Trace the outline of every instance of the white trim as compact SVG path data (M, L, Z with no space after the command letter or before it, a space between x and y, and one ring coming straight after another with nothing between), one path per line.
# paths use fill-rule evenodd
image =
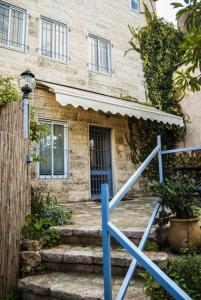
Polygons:
M53 145L53 139L52 141L53 133L53 126L56 125L62 125L64 128L64 158L63 162L64 166L64 175L54 175L54 163L53 146L51 149L51 175L40 175L40 163L39 161L36 165L36 170L38 180L39 179L45 180L44 179L50 180L48 179L65 179L69 178L69 137L68 122L64 121L55 120L44 118L39 118L39 122L40 121L47 124L51 124L51 131L50 136L51 134L51 145ZM38 156L40 153L40 147L41 146L37 145L37 150Z
M130 0L130 4L131 10L139 14L140 14L140 10L141 6L140 0L134 0L135 1L139 2L138 3L138 9L137 10L132 7L132 2L133 0Z
M18 52L27 53L28 30L28 17L27 10L24 9L3 1L0 1L0 7L2 4L2 8L4 5L8 10L8 21L7 36L7 40L0 43L0 47L18 51ZM19 35L20 39L19 44L16 44L12 45L12 41L10 37L11 33L11 28L12 12L17 12L21 14L22 14L22 31L19 32Z
M54 20L44 16L40 16L39 21L40 19L39 26L39 40L40 42L38 47L40 56L44 57L44 58L52 60L60 63L67 64L68 64L69 60L69 55L68 57L69 51L69 29L67 25L61 22L57 21ZM46 23L52 24L52 33L51 52L51 56L48 56L44 54L42 54L43 50L42 48L43 42L42 30L43 26L43 21L48 22ZM57 40L56 31L56 27L57 25L63 28L64 35L63 38L63 43L64 47L57 54L57 47L59 50L59 45ZM59 33L57 34L60 34L60 30ZM61 58L58 57L61 56Z
M99 74L108 75L112 76L112 68L111 70L112 62L112 43L108 40L97 35L90 33L88 34L89 46L88 44L89 49L88 54L89 52L89 63L88 63L90 72L91 71L98 72ZM100 43L101 41L105 42L106 46L107 57L108 63L107 61L107 66L105 69L105 71L103 70L104 68L101 64L100 58L101 60L100 53L101 53L100 48ZM91 63L94 61L96 60L94 59L96 56L93 57L93 60L91 56L92 54L91 50L92 50L90 39L94 41L94 42L97 41L97 51L98 51L97 55L98 65L96 66ZM97 66L97 70L96 68Z

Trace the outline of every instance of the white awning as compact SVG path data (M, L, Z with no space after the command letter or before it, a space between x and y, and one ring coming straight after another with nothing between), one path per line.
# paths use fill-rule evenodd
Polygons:
M141 118L145 120L149 119L149 120L172 124L180 126L184 126L183 119L180 117L167 113L161 111L153 107L137 103L132 101L124 100L117 98L98 94L91 92L69 87L54 84L41 81L36 82L46 87L55 94L56 101L60 103L61 106L71 105L75 107L81 107L86 110L91 109L95 111L101 111L105 113L118 114L123 116L136 117L137 119Z

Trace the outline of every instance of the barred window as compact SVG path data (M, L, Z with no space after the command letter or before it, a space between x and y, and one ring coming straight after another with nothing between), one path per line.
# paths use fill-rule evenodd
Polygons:
M4 2L0 1L0 45L7 47L16 49L22 51L27 51L26 40L27 15L26 11L20 8L11 5Z
M38 154L44 159L44 163L41 162L38 167L39 178L52 178L56 179L63 178L67 178L68 176L68 132L67 124L59 122L53 121L44 121L40 121L49 125L50 130L50 134L46 138L42 138L40 142Z
M137 11L139 12L140 8L139 0L131 0L131 6L132 10Z
M41 20L41 45L40 54L47 57L60 61L65 62L67 62L68 55L67 52L67 25L54 21L44 17L42 17Z
M89 35L89 65L90 69L109 74L111 74L112 70L111 69L111 45L110 41L103 39L93 35Z

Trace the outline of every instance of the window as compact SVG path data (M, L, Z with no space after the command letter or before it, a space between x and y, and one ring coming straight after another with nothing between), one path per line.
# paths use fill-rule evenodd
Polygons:
M139 2L139 0L131 0L131 6L132 10L134 10L139 12L140 7Z
M67 127L67 123L61 123L50 121L40 121L45 123L49 125L50 131L50 135L46 138L42 138L40 142L38 154L47 162L39 164L39 178L68 178L68 152L67 145L68 147Z
M27 14L26 11L20 8L11 5L4 2L0 1L0 45L3 46L19 50L24 52L27 50L26 41Z
M104 39L91 35L89 37L89 45L90 49L89 54L89 66L91 70L95 70L101 72L109 74L111 74L112 70L111 69L111 43L108 41Z
M41 24L40 28L41 32L41 37L40 54L47 57L63 62L67 63L67 25L48 19L44 17L41 17L40 22L41 20Z

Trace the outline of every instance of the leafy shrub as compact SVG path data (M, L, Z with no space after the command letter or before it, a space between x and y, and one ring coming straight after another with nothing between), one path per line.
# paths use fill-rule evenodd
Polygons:
M199 216L199 210L194 207L200 205L200 196L198 192L196 192L196 183L194 179L187 177L189 176L185 176L179 175L181 176L171 176L171 178L166 178L163 183L157 182L159 181L154 181L149 185L148 189L156 196L160 197L162 206L170 210L163 215L158 216L163 219L168 223L168 217L173 216L180 219L193 218Z
M33 215L37 216L41 218L46 218L47 222L50 226L65 225L72 224L71 217L72 219L72 211L67 211L62 205L58 204L56 197L57 196L53 196L48 193L47 196L42 195L42 194L38 188L37 190L33 191L32 192L31 210Z
M39 190L35 190L37 191L32 191L32 195L31 208L32 213L26 216L26 223L22 229L22 235L24 239L38 240L43 239L48 246L52 246L58 243L59 238L58 233L54 229L50 229L51 226L63 225L66 224L72 224L71 217L72 219L72 211L68 211L64 209L64 207L58 204L56 197L52 196L49 193L47 196L43 196Z
M201 284L200 286L201 278L201 255L188 255L186 256L182 256L169 263L166 267L163 268L163 271L174 281L194 300L201 300ZM145 288L147 293L151 298L153 300L170 300L174 299L149 275L150 274L144 273L143 277L146 281Z
M6 77L0 76L0 106L11 102L20 100L20 95L17 90L12 84L12 78L8 77Z

